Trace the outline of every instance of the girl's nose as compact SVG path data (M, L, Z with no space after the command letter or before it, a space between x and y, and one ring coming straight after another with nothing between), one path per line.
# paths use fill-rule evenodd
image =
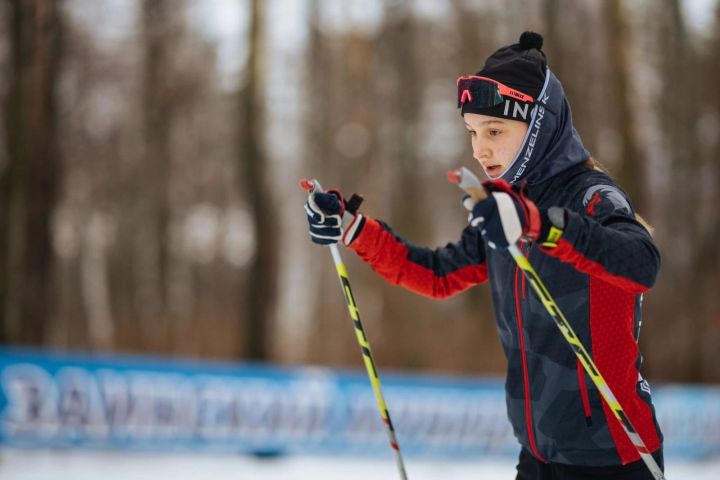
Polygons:
M481 161L489 157L490 155L490 150L477 142L473 142L473 155L476 160Z

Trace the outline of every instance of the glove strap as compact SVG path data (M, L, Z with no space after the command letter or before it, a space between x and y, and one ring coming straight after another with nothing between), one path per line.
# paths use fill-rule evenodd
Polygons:
M361 213L357 213L354 217L350 223L345 229L342 239L343 244L349 246L357 237L364 226L366 219Z
M344 245L349 246L356 238L362 229L365 223L365 218L359 211L360 206L364 200L362 196L357 194L353 194L348 200L343 202L344 208L343 222L344 224L344 233L342 239ZM351 217L348 223L346 217Z
M356 215L358 211L360 206L364 200L363 196L358 194L354 193L346 203L346 210L354 215Z

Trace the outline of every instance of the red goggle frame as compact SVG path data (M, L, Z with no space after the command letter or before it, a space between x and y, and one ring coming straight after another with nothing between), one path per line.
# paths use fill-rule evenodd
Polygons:
M467 101L480 108L490 108L503 102L503 95L524 102L534 102L533 97L510 87L490 78L479 76L462 76L457 79L458 94L457 101L458 109Z

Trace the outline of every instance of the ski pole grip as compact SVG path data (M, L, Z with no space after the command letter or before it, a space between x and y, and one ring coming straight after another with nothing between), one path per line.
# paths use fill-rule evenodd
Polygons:
M323 193L322 187L317 179L309 179L304 178L299 181L300 187L305 190L309 193Z
M487 197L487 193L478 178L470 170L465 167L462 167L447 173L448 182L455 184L469 195L475 203L485 199Z

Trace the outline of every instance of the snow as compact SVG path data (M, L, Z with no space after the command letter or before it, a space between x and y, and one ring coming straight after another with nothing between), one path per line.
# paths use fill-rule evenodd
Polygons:
M0 450L0 477L4 480L94 480L100 477L104 480L156 480L168 478L175 480L231 480L306 480L342 479L347 480L388 479L399 478L395 464L390 455L388 459L348 457L324 457L292 456L269 458L212 454L176 453L147 453L108 451L66 450L27 450L7 448ZM486 480L512 480L515 474L513 458L499 457L479 460L474 462L432 461L410 458L405 460L408 477L413 480L482 478ZM717 480L720 476L720 458L702 462L669 460L666 473L668 479Z

